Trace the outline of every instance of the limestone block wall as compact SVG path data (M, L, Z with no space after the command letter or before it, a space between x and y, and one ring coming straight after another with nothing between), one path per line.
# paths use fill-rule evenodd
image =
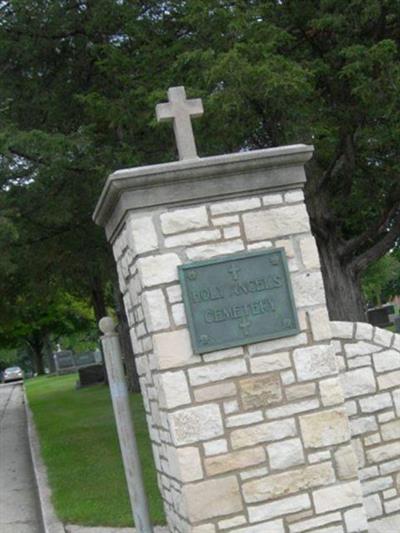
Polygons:
M364 323L332 322L334 346L337 351L340 370L340 377L346 400L346 408L350 421L353 445L358 458L359 468L359 476L361 480L370 533L394 533L400 531L400 335Z
M113 247L128 316L161 491L171 532L211 533L232 531L238 533L297 533L310 531L348 533L367 530L355 455L350 444L350 431L334 353L317 250L311 233L301 190L289 190L195 206L155 208L128 214L113 243ZM220 351L198 356L192 351L177 271L178 264L248 250L283 246L287 255L301 331L298 335Z

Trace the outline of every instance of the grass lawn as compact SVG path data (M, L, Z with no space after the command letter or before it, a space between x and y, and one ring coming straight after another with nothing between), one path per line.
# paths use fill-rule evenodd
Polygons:
M53 501L57 513L62 522L86 525L129 526L133 524L109 391L106 386L95 386L85 389L75 390L76 374L59 377L40 377L26 381L27 394L41 442L43 458L47 467L50 484L53 492ZM161 499L158 490L150 443L141 396L135 393L131 402L139 449L152 521L157 524L165 523Z

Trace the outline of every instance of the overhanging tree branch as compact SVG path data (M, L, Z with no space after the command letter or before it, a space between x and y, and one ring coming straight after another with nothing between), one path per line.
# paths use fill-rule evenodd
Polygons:
M373 246L357 257L350 263L350 268L356 273L363 272L368 266L372 262L382 257L385 253L389 251L399 237L400 235L400 206L397 206L397 211L389 231L387 231L386 235L382 238Z
M394 200L394 204L385 211L378 221L361 234L346 242L338 251L339 254L342 260L347 259L359 252L368 244L372 244L380 240L387 232L390 225L398 216L400 197L400 186L399 186L392 197Z

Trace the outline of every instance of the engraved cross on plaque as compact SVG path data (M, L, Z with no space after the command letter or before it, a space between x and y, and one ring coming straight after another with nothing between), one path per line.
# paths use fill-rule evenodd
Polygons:
M250 332L249 333L249 328L251 325L251 321L244 317L240 320L239 327L242 329L244 336L249 336Z
M203 113L203 107L201 99L186 99L186 92L183 86L173 87L168 89L168 103L157 104L156 109L156 114L158 122L172 120L180 160L193 159L198 157L195 142L191 121L191 118L200 117Z
M241 269L235 265L233 263L228 270L228 272L232 275L232 279L235 281L238 281L238 271L239 273Z

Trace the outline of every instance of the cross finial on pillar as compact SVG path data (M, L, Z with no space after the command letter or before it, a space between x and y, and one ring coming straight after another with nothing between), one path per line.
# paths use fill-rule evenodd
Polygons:
M172 87L168 89L168 103L157 104L156 109L156 114L158 122L172 120L180 160L198 158L193 131L191 122L191 118L200 117L203 113L202 99L193 99L187 100L185 89L182 85L178 87Z

